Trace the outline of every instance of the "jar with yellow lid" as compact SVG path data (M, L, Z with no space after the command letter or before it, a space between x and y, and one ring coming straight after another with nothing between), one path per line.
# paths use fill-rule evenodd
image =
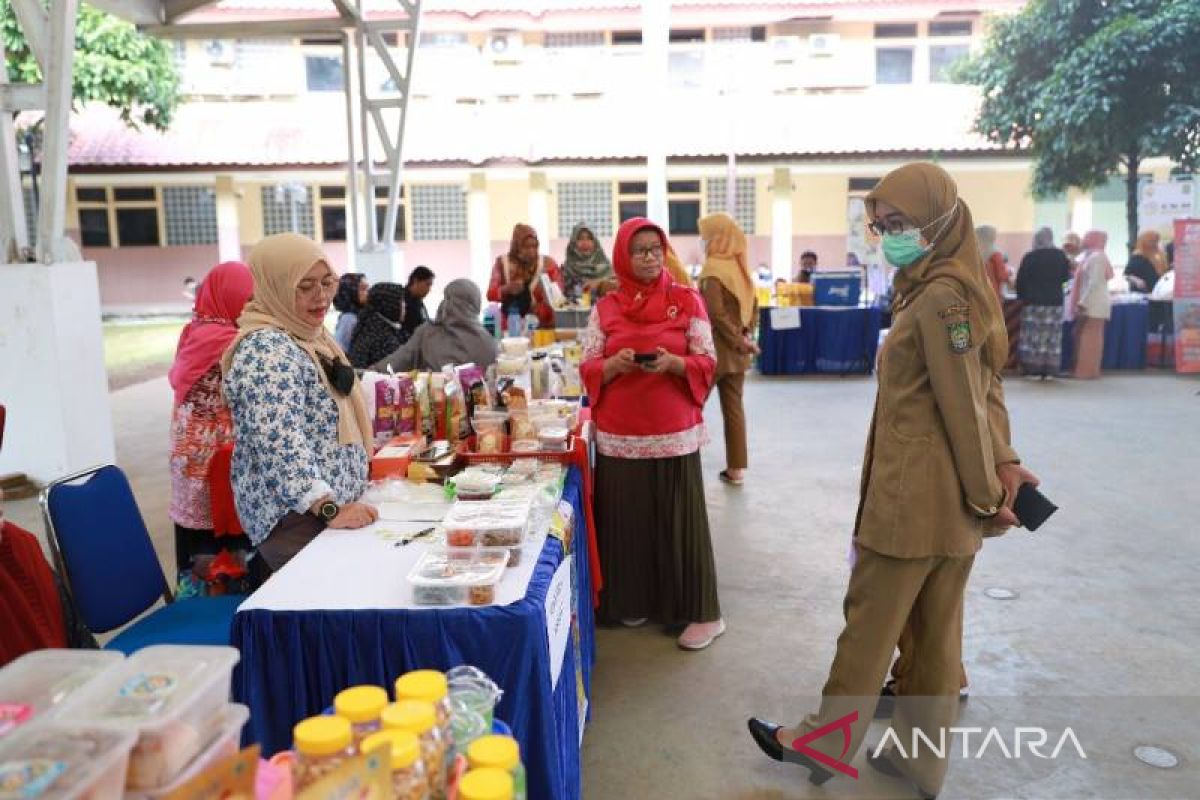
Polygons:
M442 738L433 704L427 701L415 700L403 700L386 707L380 717L384 731L399 730L409 731L420 739L422 758L431 798L445 797L448 746Z
M337 694L334 701L334 708L337 715L350 721L354 743L356 747L360 745L363 739L382 730L379 718L382 711L388 704L388 696L386 690L377 686L363 685L349 688Z
M351 723L343 717L330 715L313 717L302 721L294 727L293 732L296 756L293 768L294 787L297 792L318 781L335 770L355 755Z
M449 684L445 674L435 670L417 670L405 674L396 680L394 685L396 701L413 700L430 702L434 705L437 716L437 723L443 740L449 748L453 746L453 737L451 725L451 708L449 698Z
M520 758L519 744L513 737L500 735L487 735L478 738L470 744L466 751L470 769L496 768L507 772L513 777L513 800L526 800L526 773Z
M512 776L504 770L493 768L482 768L469 770L458 783L458 792L459 800L513 800L514 796L513 781Z
M429 786L421 756L421 745L418 735L409 731L398 729L393 729L373 734L364 739L361 745L362 752L370 752L386 742L390 747L390 755L394 800L429 800Z

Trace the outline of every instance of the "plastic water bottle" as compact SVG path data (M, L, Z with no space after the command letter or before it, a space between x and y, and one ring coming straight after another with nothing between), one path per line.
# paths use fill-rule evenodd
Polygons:
M521 330L522 322L521 315L515 309L511 309L507 317L507 335L510 337L517 337L521 336Z

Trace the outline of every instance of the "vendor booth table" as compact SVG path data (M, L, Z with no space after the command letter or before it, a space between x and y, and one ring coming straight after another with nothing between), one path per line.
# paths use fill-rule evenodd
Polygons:
M1112 305L1111 316L1105 327L1102 370L1122 369L1146 369L1148 337L1150 329L1150 304L1142 302L1132 303L1116 303ZM1072 323L1066 322L1063 327L1062 370L1069 371L1073 364L1073 350Z
M467 663L485 670L504 692L494 713L511 727L520 744L531 798L577 798L581 795L580 750L594 655L594 630L583 476L577 466L567 473L563 497L574 509L573 553L554 537L547 537L538 554L536 540L526 544L523 563L509 572L529 576L526 592L507 605L445 608L414 607L405 578L419 544L399 548L370 531L325 531L244 603L233 620L232 643L242 654L233 679L234 698L252 709L246 739L260 742L265 756L291 747L293 724L326 708L339 690L362 683L391 687L398 675L421 667L443 670ZM359 606L364 597L384 598L382 602ZM503 583L496 602L505 602Z
M882 318L882 310L872 307L830 307L819 306L779 309L765 308L761 310L759 342L762 352L759 358L759 371L765 375L830 373L834 374L869 373L873 370ZM789 326L777 330L775 322ZM793 326L798 317L799 326Z

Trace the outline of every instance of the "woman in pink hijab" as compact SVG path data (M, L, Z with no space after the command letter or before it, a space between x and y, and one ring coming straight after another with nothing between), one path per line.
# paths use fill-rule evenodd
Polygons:
M1104 343L1104 330L1111 313L1111 303L1107 286L1115 272L1105 252L1108 236L1103 231L1093 230L1085 234L1080 264L1076 270L1069 301L1069 308L1074 314L1073 334L1075 362L1073 377L1080 379L1095 379L1100 377Z
M194 555L203 552L216 552L208 476L214 454L224 445L232 445L234 440L231 414L221 394L220 357L238 333L237 320L253 292L253 281L248 266L239 262L227 262L218 265L205 277L197 293L192 318L182 331L169 377L174 394L170 458L171 494L169 513L175 525L176 562L179 572L189 571Z

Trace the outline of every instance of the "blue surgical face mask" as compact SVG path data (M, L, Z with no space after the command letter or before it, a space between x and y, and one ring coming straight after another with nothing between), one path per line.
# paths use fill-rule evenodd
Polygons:
M911 228L898 233L885 233L882 237L882 247L883 253L888 262L899 268L907 267L924 257L930 250L932 246L922 246L921 241L921 231L916 228Z

